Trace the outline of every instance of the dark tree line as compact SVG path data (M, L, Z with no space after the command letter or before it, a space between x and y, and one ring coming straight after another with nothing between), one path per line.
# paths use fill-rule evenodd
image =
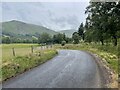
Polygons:
M84 26L82 22L79 28L77 33L80 37L80 41L81 39L84 40L86 42L101 42L103 46L105 43L112 42L114 46L116 46L119 38L120 38L120 1L118 2L90 2L90 4L86 9L85 13L89 15L87 16L85 25ZM73 38L75 35L75 33L73 33ZM77 34L76 36L78 37ZM75 41L74 38L73 40Z
M68 37L65 37L67 36L63 33L64 34L59 33L55 35L51 36L47 33L43 33L36 36L32 36L34 37L23 39L25 38L18 38L12 37L8 36L10 37L6 36L2 36L2 43L8 44L13 43L31 43L46 44L62 44L63 42L63 44L67 43L71 43L72 41L72 39Z
M120 2L90 2L90 5L86 8L86 12L84 13L88 14L88 16L86 20L85 29L86 30L85 35L86 41L90 41L88 42L95 41L100 41L102 44L103 46L105 41L106 42L108 41L109 43L112 39L112 41L115 47L117 45L117 41L120 35Z
M2 36L2 43L8 44L13 43L37 43L38 41L38 40L34 38L30 39L24 39L12 37L6 37Z
M11 42L10 37L2 37L2 43L10 44Z
M51 36L47 33L44 33L40 35L38 39L38 43L41 44L41 43L52 44L62 44L63 42L63 44L72 42L72 39L65 36L67 35L59 33L58 34Z

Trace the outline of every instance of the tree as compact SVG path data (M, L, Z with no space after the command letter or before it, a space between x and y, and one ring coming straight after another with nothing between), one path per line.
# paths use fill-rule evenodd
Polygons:
M66 41L62 41L61 44L61 46L64 46L66 43Z
M79 37L80 36L84 41L84 27L82 22L78 30Z
M44 33L40 35L38 39L38 43L41 44L42 43L46 43L47 44L51 42L51 37L48 33Z
M53 38L53 42L56 43L61 44L63 40L64 42L66 38L65 34L57 33L59 34L54 35Z
M113 40L114 46L118 45L117 44L117 41L119 37L117 36L118 34L116 33L120 32L120 13L119 15L120 11L120 0L119 2L115 2L109 3L109 6L111 6L111 12L109 13L110 15L108 19L108 27L109 27L108 31L111 36ZM107 4L108 4L108 3L107 2Z
M65 43L72 43L73 39L72 41L72 38L66 37L65 41L67 42Z
M85 26L87 26L86 32L90 32L87 30L92 30L90 31L95 33L91 34L95 39L92 38L93 41L96 41L96 39L102 43L103 46L104 42L105 41L111 38L112 38L114 42L113 42L116 47L117 43L117 34L120 30L119 28L120 26L120 14L119 16L120 8L120 2L91 2L89 6L86 8L86 12L84 12L88 14L88 16L86 20L87 22Z
M10 37L2 37L2 43L10 44L11 42Z
M23 42L24 43L32 43L32 40L28 39L24 39ZM18 43L22 42L22 40L21 42L19 38L18 40L19 42Z
M79 42L79 38L80 40L79 35L77 32L74 32L72 36L72 38L74 42L74 44L78 44Z
M38 38L34 36L32 36L32 43L37 43L38 42Z
M104 31L102 27L102 24L101 24L103 16L102 16L101 12L103 12L100 7L101 6L102 8L102 3L100 2L91 2L89 6L87 8L86 13L88 13L87 22L89 22L89 27L88 25L90 32L91 32L93 33L88 35L93 35L89 37L93 37L91 38L93 42L94 41L97 39L100 41L101 41L102 45L104 45L104 40L103 35ZM99 11L100 10L102 11Z

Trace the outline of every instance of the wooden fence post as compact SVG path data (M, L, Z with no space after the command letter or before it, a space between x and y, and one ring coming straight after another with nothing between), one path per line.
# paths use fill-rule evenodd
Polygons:
M31 51L33 54L33 46L31 46Z
M46 45L47 50L48 49L48 45Z
M42 51L42 47L41 45L41 49Z
M52 49L52 44L50 46Z
M15 52L14 48L12 48L13 54L13 56L15 56Z

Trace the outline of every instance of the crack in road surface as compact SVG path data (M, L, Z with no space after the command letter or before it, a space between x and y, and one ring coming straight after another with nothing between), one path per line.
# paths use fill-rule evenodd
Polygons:
M103 82L104 77L99 74L103 72L99 69L99 68L94 59L92 56L85 52L76 50L59 50L58 56L57 56L45 63L24 73L3 83L3 88L103 88L104 86L104 80Z

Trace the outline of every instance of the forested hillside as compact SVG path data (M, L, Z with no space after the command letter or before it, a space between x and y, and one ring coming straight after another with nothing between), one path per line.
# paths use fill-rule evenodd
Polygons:
M6 33L10 34L8 33L13 34L19 35L18 34L24 35L28 34L31 35L35 35L39 33L40 34L44 33L42 32L50 33L48 34L53 35L57 33L58 32L56 32L45 27L36 25L30 24L24 22L14 20L7 22L3 22L2 25L2 30L3 34L8 34Z

